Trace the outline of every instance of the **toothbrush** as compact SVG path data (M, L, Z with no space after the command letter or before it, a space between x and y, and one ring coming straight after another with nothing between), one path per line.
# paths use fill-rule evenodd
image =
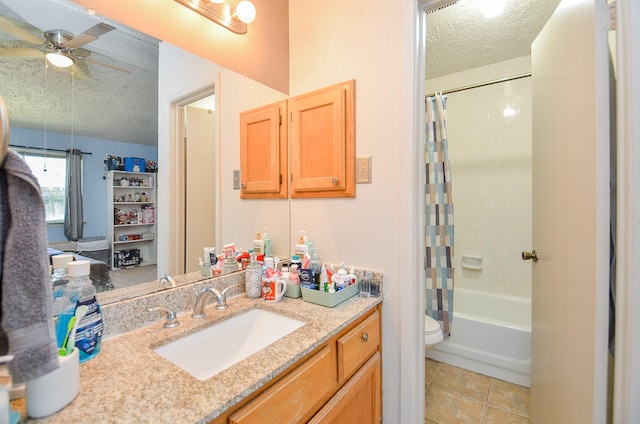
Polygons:
M75 312L75 316L71 319L76 318L70 334L66 342L65 346L65 350L66 354L62 356L66 356L72 352L75 345L75 336L78 328L78 324L88 311L88 306L84 305L80 305Z

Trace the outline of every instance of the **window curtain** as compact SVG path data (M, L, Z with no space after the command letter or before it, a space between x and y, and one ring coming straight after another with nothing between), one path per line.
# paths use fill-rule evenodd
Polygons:
M425 208L426 218L425 234L426 247L426 314L439 321L445 336L450 336L450 329L453 318L454 270L453 263L454 241L454 223L450 166L448 154L448 143L446 127L446 98L440 94L426 98L427 129L426 156Z
M66 156L67 160L67 173L66 196L64 226L64 233L68 240L75 241L83 237L83 211L82 188L82 154L81 150L75 149L67 150Z

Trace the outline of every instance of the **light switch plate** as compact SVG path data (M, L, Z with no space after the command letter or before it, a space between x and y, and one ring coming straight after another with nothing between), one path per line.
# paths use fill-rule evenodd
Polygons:
M239 190L240 188L240 170L233 170L233 190Z
M371 155L367 156L363 156L357 157L357 184L366 183L371 183L371 179L372 171L371 167L372 159Z

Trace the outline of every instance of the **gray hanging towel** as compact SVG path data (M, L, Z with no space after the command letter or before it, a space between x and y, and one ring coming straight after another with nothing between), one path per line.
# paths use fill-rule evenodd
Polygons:
M0 285L1 300L0 305L1 326L0 353L8 353L15 356L7 366L15 383L21 383L41 376L58 368L57 346L52 314L52 296L48 263L46 226L44 206L38 182L24 161L14 152L9 149L0 172L0 237L1 280Z

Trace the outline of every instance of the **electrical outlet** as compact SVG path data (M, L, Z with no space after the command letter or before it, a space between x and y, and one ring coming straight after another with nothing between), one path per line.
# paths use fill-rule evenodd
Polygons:
M364 183L371 183L371 162L372 158L369 154L369 156L365 156L357 157L357 184Z
M240 170L233 170L233 190L239 190L240 188Z

